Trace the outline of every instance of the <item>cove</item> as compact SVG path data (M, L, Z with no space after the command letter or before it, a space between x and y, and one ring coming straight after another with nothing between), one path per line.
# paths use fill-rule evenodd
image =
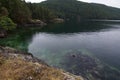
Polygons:
M119 64L120 56L120 21L116 21L112 20L114 21L91 21L77 22L71 21L59 24L50 24L41 29L32 27L33 28L28 29L18 30L12 33L7 38L1 39L0 40L0 45L2 45L14 47L21 50L24 50L31 53L38 58L42 59L43 60L50 65L55 67L62 68L64 64L62 62L66 61L64 60L65 56L73 55L72 56L72 57L76 57L76 54L73 53L78 53L90 55L94 56L102 62L117 69L118 70L120 70L120 62Z

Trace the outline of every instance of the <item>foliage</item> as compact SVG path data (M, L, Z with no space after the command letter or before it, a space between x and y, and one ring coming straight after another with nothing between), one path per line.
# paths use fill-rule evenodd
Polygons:
M24 0L11 0L13 1L9 0L0 0L1 6L3 6L7 8L9 13L9 16L14 22L23 24L24 23L28 22L31 16L31 14L28 7L27 6Z
M8 30L12 30L12 29L16 28L16 24L8 17L8 13L9 15L7 8L3 7L0 7L0 29Z
M0 28L4 29L5 30L11 30L16 28L16 24L9 18L5 16L4 16L0 18Z
M38 19L42 20L46 22L48 22L54 18L56 17L52 11L44 7L43 7L38 3L39 4L35 3L28 3L28 7L29 7L32 14L32 18L34 19Z
M0 16L8 16L9 12L8 12L7 8L3 7L1 7L0 10Z
M31 3L26 3L25 0L11 0L13 1L7 0L0 0L0 4L1 2L0 6L1 6L5 7L8 11L9 13L9 17L15 22L19 24L21 24L28 23L31 19L31 18L35 19L39 19L47 22L54 18L55 17L53 13L53 12L48 9L43 7L39 4ZM5 9L4 10L5 12Z
M6 15L12 19L15 23L21 24L28 23L32 18L34 19L38 19L42 20L46 22L48 22L57 17L63 18L66 19L78 19L76 20L85 19L120 19L120 9L111 7L105 5L92 3L88 3L82 2L75 0L48 0L41 3L26 3L25 0L0 0L0 9L1 7L0 14L1 12L0 16L6 16Z
M56 12L56 16L57 15L60 17L67 19L71 18L74 19L120 19L120 15L119 12L120 14L120 9L111 7L105 5L92 3L88 3L82 2L75 0L48 0L43 2L40 4Z

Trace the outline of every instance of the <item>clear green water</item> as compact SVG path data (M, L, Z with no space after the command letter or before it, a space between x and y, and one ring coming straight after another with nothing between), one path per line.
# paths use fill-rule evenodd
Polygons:
M49 64L53 66L59 66L63 65L61 63L65 55L69 55L69 52L78 51L79 51L82 53L96 56L99 59L105 63L114 67L118 69L120 69L120 27L120 23L118 20L117 22L115 21L109 22L108 20L107 22L101 21L102 22L96 21L90 21L80 22L76 22L70 21L72 22L67 22L59 24L50 24L42 29L38 28L28 28L30 29L25 28L16 30L10 34L7 38L1 39L0 40L0 45L7 46L15 47L15 48L30 52L31 53L35 56L41 59L42 59Z

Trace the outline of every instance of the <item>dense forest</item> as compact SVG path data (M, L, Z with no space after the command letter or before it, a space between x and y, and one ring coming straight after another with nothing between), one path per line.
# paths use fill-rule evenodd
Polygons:
M11 0L13 1L9 0L0 0L0 12L1 16L6 16L12 19L15 23L22 24L26 23L31 21L31 19L38 19L46 21L50 21L48 20L53 18L54 17L55 17L52 12L48 9L41 6L37 4L30 3L26 3L25 0Z
M60 17L67 19L67 18L70 19L70 18L75 19L120 19L120 9L104 5L100 4L92 3L87 3L75 0L49 0L45 1L41 3L40 4L52 10Z
M49 22L53 19L57 18L70 19L75 19L79 20L84 19L120 19L120 9L111 7L105 5L92 3L88 3L82 2L75 0L48 0L41 3L26 3L25 0L11 0L13 1L7 0L0 0L0 28L8 30L14 29L16 26L16 24L20 24L33 23L33 22L41 20L45 22ZM9 25L10 27L10 28L8 27Z
M52 11L47 8L44 7L36 3L27 3L27 5L30 10L32 15L31 15L33 19L39 19L45 22L49 22L51 20L56 17Z

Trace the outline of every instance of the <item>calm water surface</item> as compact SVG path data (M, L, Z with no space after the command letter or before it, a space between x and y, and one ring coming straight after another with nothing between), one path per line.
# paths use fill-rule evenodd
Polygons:
M30 42L28 47L28 51L32 53L37 57L44 60L48 63L54 66L56 66L60 65L60 62L64 56L65 55L70 51L75 51L80 50L82 53L91 54L95 56L107 64L111 65L120 69L120 31L120 23L115 21L116 22L105 22L101 21L103 22L80 22L82 23L70 22L61 24L51 25L47 26L50 28L46 28L42 30L42 32L35 33L32 38L31 42Z

